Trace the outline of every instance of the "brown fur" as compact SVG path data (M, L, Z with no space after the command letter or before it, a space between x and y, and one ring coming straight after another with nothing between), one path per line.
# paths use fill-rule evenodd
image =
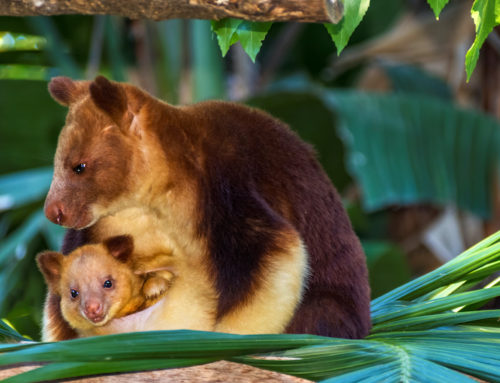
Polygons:
M178 108L161 102L130 85L113 83L99 76L93 83L54 79L49 87L53 98L70 106L66 125L61 133L56 154L54 179L46 201L45 210L49 219L74 229L68 231L62 251L67 252L84 243L102 241L108 236L128 232L135 238L139 255L172 254L169 261L179 278L173 285L161 309L155 309L156 322L148 324L150 328L175 328L184 316L199 316L187 327L236 332L277 332L283 331L355 338L364 337L370 329L369 292L364 254L336 192L315 158L313 151L282 123L259 111L237 104L213 101ZM80 163L86 163L85 172L76 175L72 169ZM195 314L187 311L199 305ZM54 305L49 312L59 309Z
M71 331L59 325L61 318L47 317L45 340L51 340L54 333L63 332L70 336L89 336L103 333L101 329L111 321L150 307L164 294L173 275L158 264L154 265L155 270L150 272L147 263L134 264L132 259L133 243L130 236L119 236L108 239L101 244L87 245L78 248L66 256L57 252L47 251L37 255L37 263L48 285L49 297L48 308L52 305L58 306L65 322L69 324ZM103 309L98 316L93 316L96 311L88 311L91 307ZM105 281L110 282L112 286L104 287ZM75 298L70 294L75 291L79 293ZM162 255L155 259L166 259Z

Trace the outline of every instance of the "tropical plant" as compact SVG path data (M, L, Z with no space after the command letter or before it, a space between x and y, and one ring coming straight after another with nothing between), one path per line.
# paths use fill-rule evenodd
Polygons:
M317 380L348 381L418 381L471 380L458 371L490 381L500 381L497 370L499 344L498 311L478 311L474 306L498 294L497 280L482 290L467 291L473 284L499 269L498 233L442 268L374 300L372 309L374 328L367 340L355 341L296 335L248 336L178 331L129 334L48 344L34 342L0 345L0 365L22 362L49 362L44 367L12 379L18 381L57 379L88 373L118 372L199 364L221 359L237 361ZM427 200L445 204L450 202L484 216L491 210L489 199L492 182L490 171L496 164L497 124L486 116L454 107L447 87L408 67L386 67L395 91L414 94L398 96L334 90L301 83L296 87L292 78L285 79L249 102L265 109L286 121L317 148L322 163L341 191L355 178L362 187L364 208L379 209L389 204L417 202ZM50 185L51 168L1 176L0 182L0 313L13 323L18 332L6 323L0 322L0 333L8 339L26 340L25 334L36 340L43 296L43 283L32 256L41 248L60 248L62 229L44 220L40 202ZM93 27L87 18L84 23L93 34L87 67L72 49L86 44L71 44L72 52L64 48L65 32L58 29L61 18L29 18L32 33L42 36L11 34L3 41L6 60L17 61L0 67L0 78L45 80L54 75L92 78L96 69L116 80L124 81L134 60L129 57L123 20L108 16L95 16ZM207 22L173 20L150 25L150 32L159 38L153 42L159 46L156 66L138 69L154 78L158 85L157 94L172 102L186 102L179 90L186 73L182 66L186 50L192 50L191 101L224 96L223 64L207 29ZM2 84L0 102L3 122L9 116L9 140L0 143L0 173L50 164L56 136L65 111L47 100L44 82L16 82ZM226 20L225 48L239 40L254 59L270 26ZM363 241L370 266L383 258L403 257L391 244ZM476 0L473 10L481 5L476 18L483 25L478 35L484 36L491 24L491 1ZM37 129L32 129L33 116L17 113L17 105L27 103L27 93L35 104L27 106L36 118ZM370 144L386 147L395 137L410 150L374 150ZM346 8L346 18L337 28L355 27ZM41 131L53 131L51 144L38 148L47 139ZM388 181L383 186L370 176L372 170ZM22 66L28 51L39 57L30 56L33 67ZM429 1L439 12L448 1ZM432 149L421 155L421 142L432 143ZM254 356L262 353L286 359L262 359ZM103 44L107 47L102 64L98 53ZM449 145L433 146L444 135ZM348 156L349 175L343 165L344 151ZM369 159L369 166L361 166L360 154ZM338 32L346 42L352 32ZM376 130L376 137L368 136L366 128ZM409 183L418 183L421 187L409 190ZM442 100L424 99L431 93ZM364 122L359 119L359 109L364 111ZM18 147L30 148L21 154Z
M99 374L190 366L221 360L230 360L318 381L331 382L407 382L412 381L441 382L445 381L474 382L467 375L493 382L500 381L500 328L498 324L500 310L477 310L486 302L500 295L500 276L481 289L471 290L478 282L500 270L500 232L479 243L445 265L372 301L372 315L373 327L370 335L364 340L348 340L305 335L254 335L250 336L188 331L168 331L122 334L50 343L31 342L4 323L0 327L0 332L4 337L25 342L16 344L8 343L0 346L0 365L5 366L18 363L44 363L41 367L5 380L5 382L33 382Z
M230 46L239 41L254 62L271 23L255 23L234 19L224 19L219 21L212 21L212 30L217 34L219 43L223 56L227 53ZM470 13L476 27L476 37L466 56L465 64L467 73L468 81L476 65L479 55L479 50L495 26L500 24L500 5L494 0L475 0ZM370 0L349 0L342 2L344 10L344 16L338 24L324 24L327 30L336 46L339 55L347 44L352 34L362 20L370 5ZM427 0L437 19L449 0Z
M441 82L416 73L410 74L413 68L389 66L388 70L394 83L395 92L387 94L349 90L334 90L316 85L303 78L277 84L266 95L250 100L251 104L266 108L266 103L261 100L272 98L287 103L295 97L315 97L333 114L338 116L338 123L332 122L330 129L337 129L337 135L343 140L348 172L360 184L365 211L374 211L393 205L428 203L445 206L451 204L485 218L489 218L492 211L492 192L495 179L495 169L499 164L498 147L500 143L500 125L496 119L473 110L459 107L448 99L449 91ZM329 159L337 151L334 137L327 144L327 148L323 149L322 143L318 142L319 155ZM304 128L299 125L299 134L311 134L312 129L309 125ZM333 162L342 162L342 152L330 160ZM327 171L331 164L326 162Z

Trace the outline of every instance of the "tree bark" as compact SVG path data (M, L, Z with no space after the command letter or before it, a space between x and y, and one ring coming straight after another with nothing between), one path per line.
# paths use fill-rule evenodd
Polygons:
M1 0L0 4L0 15L13 16L21 16L75 14L108 14L119 15L134 19L149 19L158 20L176 18L221 19L228 17L239 18L254 21L290 21L313 22L337 22L342 18L343 8L341 0L131 0L127 1L119 0Z

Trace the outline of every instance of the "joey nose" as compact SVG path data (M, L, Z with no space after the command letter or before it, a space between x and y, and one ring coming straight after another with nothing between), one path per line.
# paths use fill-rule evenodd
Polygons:
M46 216L50 221L59 225L62 225L64 221L64 214L62 204L61 204L57 202L53 202L53 203L46 204L45 209L45 214Z
M87 301L85 304L85 315L91 320L95 322L101 321L103 312L103 308L102 304L98 301L91 300L93 301Z

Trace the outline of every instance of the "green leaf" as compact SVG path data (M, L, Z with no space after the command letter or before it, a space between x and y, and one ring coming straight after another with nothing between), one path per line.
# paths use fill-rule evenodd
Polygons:
M447 100L453 100L453 95L451 89L445 81L440 78L436 77L425 71L417 67L410 65L399 64L391 62L382 62L381 66L384 70L390 79L393 91L399 93L414 93L435 96Z
M46 194L50 186L53 171L52 168L41 168L0 176L0 211L12 209L43 198Z
M244 20L231 18L226 18L218 21L214 20L211 21L211 26L212 30L217 36L218 43L222 53L222 56L225 57L231 45L238 41L237 29Z
M485 239L452 260L435 270L391 291L388 293L372 301L372 315L376 315L393 311L391 305L401 300L409 300L417 298L431 292L450 285L464 279L469 274L481 268L485 265L498 261L500 257L500 232L498 232Z
M23 256L28 242L40 231L46 221L45 217L42 210L39 210L34 213L15 231L5 238L0 242L0 265L4 264L6 260L8 260L15 264L15 259L10 259L15 257L17 251L19 256ZM0 296L1 298L4 292L0 292Z
M392 243L383 241L363 240L362 243L367 259L370 281L370 286L372 286L371 296L376 297L393 289L405 283L411 279L411 273L405 256L401 249L400 249Z
M116 16L111 16L107 15L105 22L105 36L106 50L108 54L112 78L116 81L126 81L126 70L127 64L121 48L122 43L123 33L118 27L118 21Z
M475 39L471 47L467 52L465 61L467 74L467 81L469 81L478 59L480 49L487 37L496 25L500 24L500 7L495 0L475 0L471 11L471 15L475 23L476 35Z
M64 74L76 79L84 77L82 71L72 56L68 53L70 51L66 46L52 18L40 16L36 16L27 18L28 23L40 34L47 38L47 42L46 49L51 59L60 69Z
M256 58L256 57L261 48L262 42L266 36L268 31L273 23L269 22L255 22L243 21L238 27L237 32L238 38L243 48L252 60L254 63Z
M326 28L337 48L337 53L340 54L347 44L352 34L363 18L370 4L370 0L350 0L344 2L344 18L337 24L324 24Z
M40 50L44 48L47 42L47 40L43 37L31 35L19 34L7 32L0 32L0 52L13 51Z
M253 22L237 19L228 18L218 21L212 21L211 24L212 31L216 33L218 41L223 57L226 55L231 45L239 41L242 47L252 60L254 62L268 31L273 23L269 22Z
M220 99L224 99L224 82L223 69L224 65L223 60L217 50L216 43L210 34L206 33L209 22L206 20L191 20L189 23L192 51L191 55L192 59L192 73L193 101L196 102L213 98Z
M183 41L178 37L182 35L182 31L184 20L172 19L156 22L152 25L156 28L159 40L160 52L158 60L162 69L159 73L158 84L161 90L161 98L175 104L179 103L179 90L182 77L183 55L182 56L183 45Z
M372 321L374 325L389 321L400 320L404 318L409 318L418 316L420 317L449 310L480 301L493 298L500 296L500 287L494 287L489 289L484 289L452 295L445 297L413 304L409 306L393 310L387 313L377 314L372 316ZM470 322L470 319L465 320Z
M55 224L47 220L46 219L42 228L42 232L48 244L51 249L60 249L62 245L64 236L66 231L63 227Z
M19 341L25 341L28 340L24 337L17 331L11 326L3 320L0 319L0 338L5 338L14 340Z
M450 0L427 0L433 11L436 17L436 19L439 19L439 16L441 12L444 7L449 1Z
M0 65L0 79L17 80L28 80L47 81L51 77L50 73L55 71L52 69L44 66L34 65L12 64L8 64L6 65Z
M482 311L458 312L460 313L451 312L434 315L420 315L416 317L412 317L399 320L394 320L376 325L372 329L372 334L379 332L392 331L422 330L476 321L484 319L496 318L500 318L500 310L484 310Z
M500 124L489 116L470 110L460 108L451 103L436 98L406 94L386 95L353 91L323 91L324 98L327 104L340 115L339 133L348 149L347 168L363 189L363 205L369 212L394 204L431 203L442 205L452 204L485 218L490 217L495 163L498 163L498 146L500 142Z

